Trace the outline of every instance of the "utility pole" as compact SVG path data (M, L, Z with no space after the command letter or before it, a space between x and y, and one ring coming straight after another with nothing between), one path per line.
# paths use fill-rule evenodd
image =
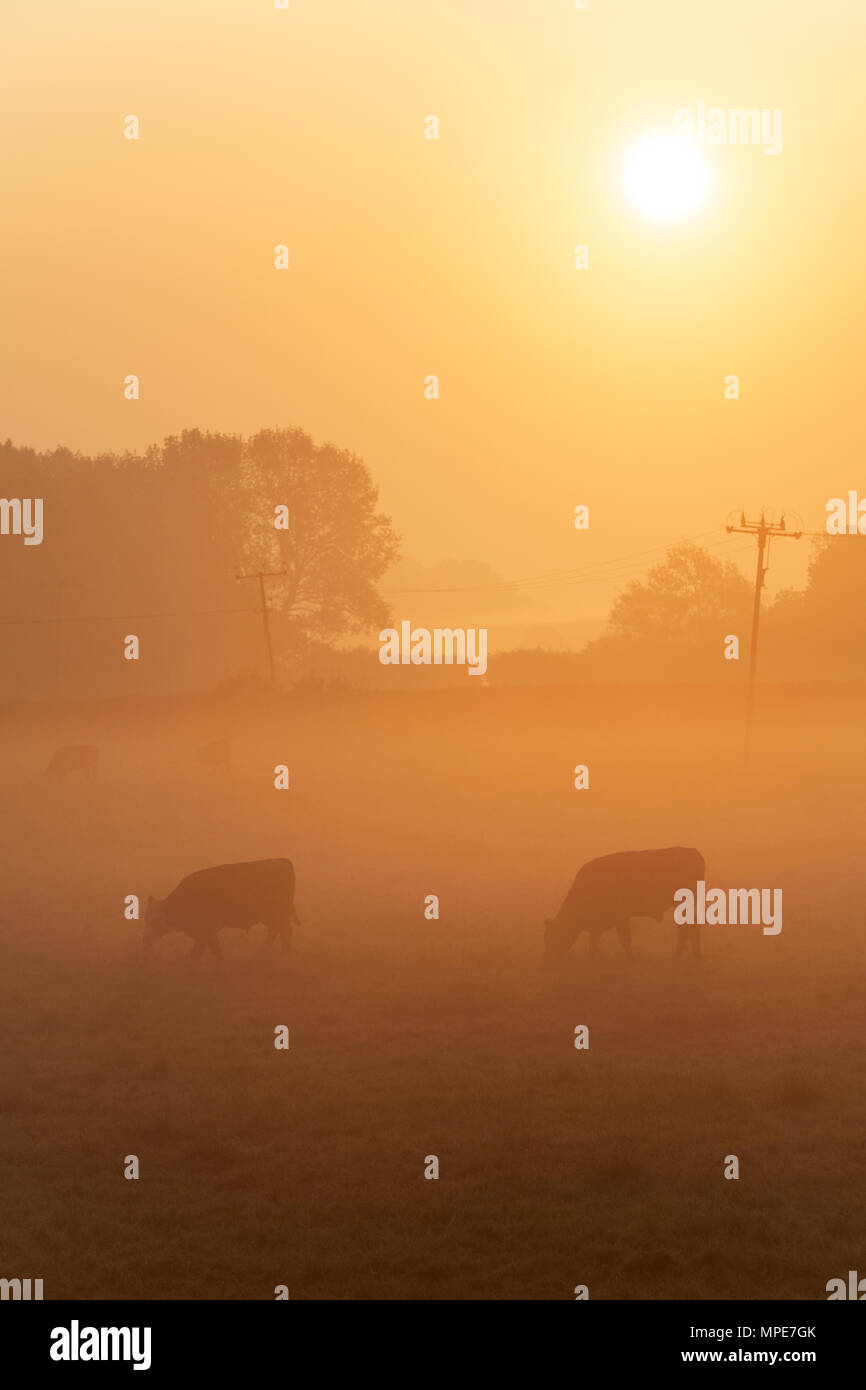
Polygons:
M240 580L258 579L260 595L260 609L269 664L270 678L272 685L276 685L273 654L269 623L269 615L264 584L264 578L284 575L288 572L284 569L279 571L265 572L257 572L250 574L236 574L235 579Z
M744 762L749 762L754 705L761 598L769 562L770 540L775 537L801 539L802 531L787 530L784 514L778 524L767 521L762 511L759 522L747 522L742 511L739 525L726 525L726 532L754 534L757 542L757 552L755 586L751 635L746 721L744 749Z

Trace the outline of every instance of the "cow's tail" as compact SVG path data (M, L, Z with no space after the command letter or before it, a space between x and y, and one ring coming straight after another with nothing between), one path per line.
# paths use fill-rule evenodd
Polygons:
M295 907L293 903L291 910L291 920L294 925L302 925L301 920L298 915Z

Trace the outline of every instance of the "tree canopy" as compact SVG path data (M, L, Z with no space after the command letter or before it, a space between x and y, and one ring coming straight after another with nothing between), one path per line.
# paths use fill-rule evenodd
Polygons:
M397 556L398 542L388 518L377 510L378 492L364 463L355 454L328 444L317 446L301 429L263 430L245 444L240 494L245 499L243 545L245 562L249 568L286 571L285 578L270 580L275 605L283 614L295 648L312 640L331 640L345 634L362 632L384 625L389 613L375 585ZM278 530L274 524L274 508L281 505L289 507L289 527Z
M389 613L375 585L397 555L398 543L389 519L378 508L378 492L366 464L356 454L329 443L319 445L300 429L274 428L251 437L187 430L142 453L88 456L62 448L44 453L0 442L0 496L44 499L44 540L32 548L10 539L2 548L4 634L7 662L0 689L30 694L60 688L67 693L126 689L130 685L116 656L122 633L139 634L144 652L137 689L196 689L241 672L266 673L256 585L236 583L237 572L286 570L285 576L266 580L277 665L301 656L309 644L327 642L383 626ZM275 508L288 509L288 530L275 528ZM27 674L24 690L14 669Z
M608 631L613 637L673 641L705 636L709 625L726 622L748 610L751 597L751 586L732 562L719 559L692 543L683 542L668 549L663 561L651 569L645 581L632 581L614 602L608 621Z

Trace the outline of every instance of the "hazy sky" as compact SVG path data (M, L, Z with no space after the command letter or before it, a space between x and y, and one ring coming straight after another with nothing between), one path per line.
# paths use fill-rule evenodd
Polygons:
M730 508L793 507L813 531L823 527L826 499L865 484L863 472L863 45L866 11L853 1L702 4L692 0L592 0L589 12L561 0L292 0L286 14L268 0L3 0L0 35L4 260L0 433L39 448L136 449L186 427L244 432L289 423L358 451L370 466L408 555L425 566L450 558L489 564L508 579L599 563L723 526ZM711 194L696 214L674 224L648 221L627 202L618 184L622 157L644 133L672 126L675 109L706 105L783 110L783 152L771 157L755 146L707 147ZM539 591L538 614L588 616L605 611L620 581ZM777 546L770 584L801 582L808 541ZM591 506L590 532L573 530L575 504ZM141 400L124 401L123 378L140 375ZM289 245L291 270L274 270L274 246ZM441 399L424 400L424 377L439 374ZM140 140L123 139L125 115L140 117ZM741 399L724 400L724 378L739 375ZM589 270L573 269L575 244L589 246ZM440 140L423 138L427 115L439 116ZM607 567L615 577L645 561ZM736 555L751 574L753 554Z

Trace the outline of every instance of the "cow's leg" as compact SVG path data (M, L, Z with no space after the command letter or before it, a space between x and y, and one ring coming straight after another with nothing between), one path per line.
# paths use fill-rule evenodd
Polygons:
M194 941L190 957L190 962L192 966L198 966L200 962L207 940L203 937L197 937Z
M215 931L210 938L208 943L214 956L217 961L221 961L222 955L217 933Z
M592 956L597 954L603 930L602 928L589 929L589 939L588 954Z
M293 912L291 908L280 933L281 949L281 953L286 953L290 949L293 927Z
M617 933L620 941L627 955L632 955L632 947L630 926L630 922L627 920L617 923Z
M268 946L272 947L274 943L279 937L279 945L280 953L285 953L289 948L291 939L292 927L291 915L289 918L282 926L275 922L270 922L267 924L268 934Z
M691 946L692 953L696 958L700 956L699 930L697 925L686 924L677 926L677 940L676 953L678 957L685 954L687 945Z

